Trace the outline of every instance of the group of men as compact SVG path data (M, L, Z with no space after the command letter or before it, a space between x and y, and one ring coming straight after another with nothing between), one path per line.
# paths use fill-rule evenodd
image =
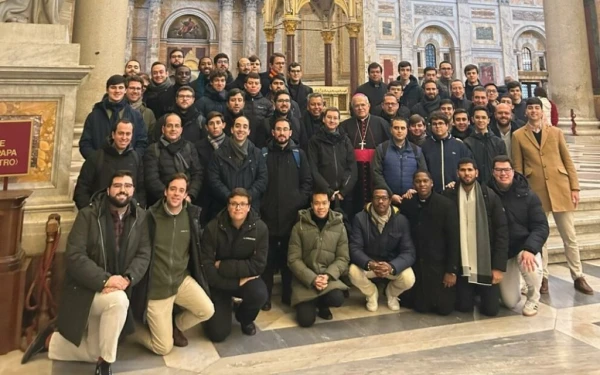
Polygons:
M476 85L477 75L466 69L466 84L453 79L452 63L440 63L441 78L429 67L422 87L418 84L409 62L400 62L398 80L387 85L381 81L381 65L369 65L369 80L352 98L352 117L342 122L339 109L325 106L324 97L302 83L301 65L290 63L285 78L286 56L277 53L270 57L268 71L259 74L260 62L256 56L239 59L236 79L229 71L229 58L223 54L201 59L196 77L183 63L183 51L171 51L169 67L159 61L151 66L151 77L144 77L136 60L126 63L125 74L108 78L105 95L88 116L79 146L85 160L73 195L79 212L66 244L67 270L57 322L42 328L22 359L25 363L38 352L48 351L51 359L96 362L96 374L110 374L121 336L133 333L136 341L158 355L168 354L174 346L187 346L185 331L202 322L207 338L218 343L231 335L233 313L245 335L255 335L259 310L270 311L274 273L281 272L281 303L295 307L298 325L309 328L317 318L333 319L331 308L342 306L350 282L364 294L368 311L377 311L381 292L390 310L397 311L402 306L443 315L472 311L478 294L482 314L497 315L501 303L514 310L525 293L524 316L536 315L541 293L548 293L546 241L549 234L547 216L552 213L568 250L567 257L577 291L593 293L583 277L572 216L580 197L577 176L561 131L546 124L543 103L538 97L519 102L521 86L508 83L508 92L518 92L503 103L488 100L489 86ZM526 125L513 121L521 105L525 107ZM460 122L463 130L473 127L463 139L452 135ZM438 98L444 87L451 99Z

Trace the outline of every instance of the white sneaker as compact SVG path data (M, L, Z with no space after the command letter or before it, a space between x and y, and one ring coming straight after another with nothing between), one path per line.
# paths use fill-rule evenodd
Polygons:
M387 297L387 300L388 308L393 311L399 311L400 309L400 307L399 302L397 297Z
M521 294L527 296L528 292L528 286L525 284L521 286Z
M371 295L366 297L366 301L367 301L366 305L366 309L371 312L374 312L378 310L378 299L379 295L378 294L378 290L377 290Z
M524 306L522 313L525 316L532 317L530 316L535 316L538 312L538 303L527 301Z

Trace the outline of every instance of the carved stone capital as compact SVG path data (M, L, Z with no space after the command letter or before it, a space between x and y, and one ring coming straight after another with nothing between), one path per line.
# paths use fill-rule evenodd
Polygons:
M299 21L295 20L284 20L283 23L285 30L286 35L295 35L295 32L299 23Z
M234 0L219 0L219 3L220 9L227 9L232 10L233 8Z
M332 44L334 39L335 33L335 31L331 30L325 30L320 32L323 39L324 44Z
M256 12L257 10L259 0L245 0L244 2L246 11L249 12L251 11Z
M264 31L267 43L268 42L274 42L275 40L275 36L277 32L277 30L273 28L265 28Z
M349 23L345 25L348 31L350 38L357 38L361 28L361 24L359 23Z

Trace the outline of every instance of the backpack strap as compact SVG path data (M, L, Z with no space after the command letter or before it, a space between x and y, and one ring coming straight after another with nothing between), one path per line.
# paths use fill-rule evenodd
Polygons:
M299 149L292 149L292 153L298 169L299 167L300 169L301 162L300 153Z

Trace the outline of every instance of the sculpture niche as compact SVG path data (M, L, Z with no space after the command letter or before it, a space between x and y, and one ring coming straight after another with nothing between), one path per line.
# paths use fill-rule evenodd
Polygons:
M64 0L0 0L0 22L14 22L23 23L46 24L55 24L59 23L59 12Z

